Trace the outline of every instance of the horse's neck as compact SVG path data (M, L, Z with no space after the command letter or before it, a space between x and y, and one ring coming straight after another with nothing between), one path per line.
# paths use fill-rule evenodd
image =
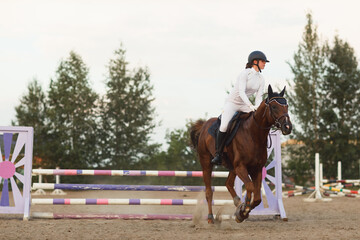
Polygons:
M267 138L267 136L269 132L269 130L272 124L268 120L267 113L268 109L266 109L270 106L267 106L263 101L261 104L255 112L253 117L252 120L251 128L253 129L253 132L256 132L256 135L263 138Z

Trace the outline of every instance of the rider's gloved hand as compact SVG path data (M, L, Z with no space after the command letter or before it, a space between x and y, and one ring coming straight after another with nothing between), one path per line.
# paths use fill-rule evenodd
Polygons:
M249 105L249 107L251 110L252 111L256 111L257 108L253 105Z

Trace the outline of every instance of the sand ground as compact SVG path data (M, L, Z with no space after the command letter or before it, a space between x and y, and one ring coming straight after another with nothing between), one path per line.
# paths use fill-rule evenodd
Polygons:
M330 202L323 202L307 203L302 200L308 196L295 197L283 199L288 221L283 221L272 216L251 216L244 223L237 223L233 220L223 220L220 225L209 225L205 219L199 222L194 222L190 220L126 220L118 219L108 220L90 219L86 220L68 219L32 219L28 221L22 221L20 216L0 215L0 239L8 240L15 239L144 239L148 240L155 239L279 239L360 239L360 198L353 198L343 197L335 198ZM199 211L199 207L193 206L86 206L74 205L70 206L36 205L31 207L31 212L78 213L118 213L159 214L192 214L196 211ZM202 197L203 193L190 193L168 192L132 192L110 191L82 191L80 192L68 192L66 198L187 198L191 199ZM230 195L226 193L215 193L215 199L230 199ZM226 206L222 212L226 214L233 214L234 206ZM206 206L203 208L203 215L207 214ZM221 207L214 207L214 213ZM48 195L43 198L55 197ZM59 196L55 198L64 198Z

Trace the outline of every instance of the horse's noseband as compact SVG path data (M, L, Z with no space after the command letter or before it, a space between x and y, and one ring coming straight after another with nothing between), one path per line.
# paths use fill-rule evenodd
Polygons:
M280 129L281 127L280 119L284 117L286 118L290 118L289 117L288 113L284 113L284 114L280 116L280 117L276 119L273 117L275 122L274 125L275 126Z

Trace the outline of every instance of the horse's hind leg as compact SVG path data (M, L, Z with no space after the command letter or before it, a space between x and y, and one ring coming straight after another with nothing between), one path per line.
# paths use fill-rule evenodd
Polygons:
M205 194L208 206L208 223L212 224L214 223L214 219L212 211L212 207L213 193L211 186L211 181L212 167L210 163L210 157L211 156L198 156L203 159L200 160L202 166L203 172L203 178L205 185ZM209 159L205 159L205 158L209 158Z
M241 200L239 196L236 193L234 189L234 183L236 175L234 171L230 171L228 177L226 181L226 186L233 199L234 203L234 204L237 208L241 203Z

